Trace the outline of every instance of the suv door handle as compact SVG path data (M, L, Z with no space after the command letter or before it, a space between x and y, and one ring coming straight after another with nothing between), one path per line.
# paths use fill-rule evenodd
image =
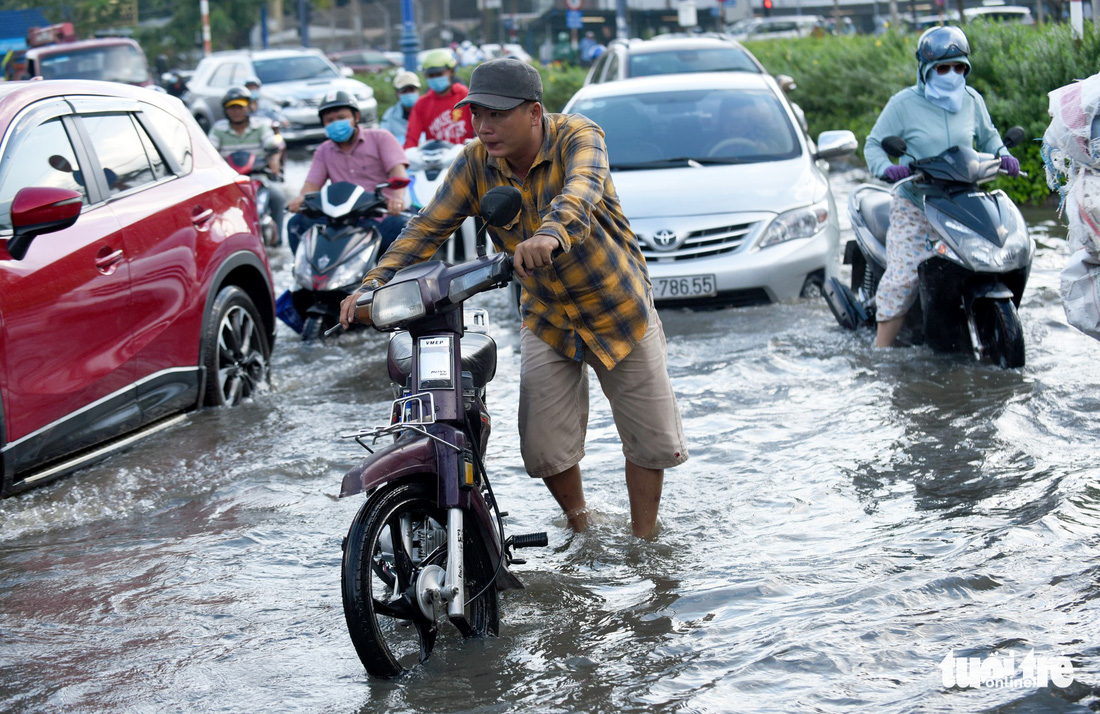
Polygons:
M96 258L95 263L98 271L105 275L110 275L114 273L118 266L124 260L124 253L122 249L118 249L111 252L107 252L111 248L104 248Z
M194 225L201 227L211 219L214 215L214 210L210 208L203 209L202 207L197 206L193 209L192 216L192 221Z

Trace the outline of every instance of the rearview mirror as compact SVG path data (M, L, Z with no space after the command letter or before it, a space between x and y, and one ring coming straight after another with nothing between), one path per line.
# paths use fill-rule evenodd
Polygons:
M518 214L522 206L522 196L519 190L511 186L500 186L489 190L481 199L481 215L487 224L497 227L503 227L512 221Z
M1026 136L1023 128L1019 126L1013 126L1006 131L1003 140L1005 147L1010 149L1022 143Z
M61 230L74 224L82 208L82 194L68 189L48 187L29 187L19 190L11 204L11 219L13 227L13 236L8 241L7 249L13 259L20 260L24 258L33 239L40 234Z
M823 132L819 135L817 143L817 158L829 160L839 158L857 151L858 147L858 141L851 130L833 130Z
M904 139L899 136L889 136L882 140L881 145L887 154L894 158L898 158L906 154L907 150L907 145Z

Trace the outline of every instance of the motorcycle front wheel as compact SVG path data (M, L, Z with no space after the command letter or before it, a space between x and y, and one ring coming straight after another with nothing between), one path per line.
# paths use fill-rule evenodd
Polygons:
M342 591L345 616L352 642L368 674L380 677L394 677L426 661L432 652L447 607L442 603L435 619L428 617L418 603L418 584L423 593L423 575L437 568L447 570L447 512L436 505L436 489L423 481L387 486L371 496L356 515L346 539L342 570ZM490 558L475 526L467 518L464 524L464 555L466 619L462 636L497 635L499 626L498 599Z
M1003 368L1016 368L1023 367L1025 363L1025 352L1023 332L1015 306L1010 300L987 300L977 300L974 306L975 327L981 344L981 352L993 363Z

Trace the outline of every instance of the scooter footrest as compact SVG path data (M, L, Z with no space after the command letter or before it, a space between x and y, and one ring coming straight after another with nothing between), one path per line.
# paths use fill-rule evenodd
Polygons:
M512 537L512 545L516 548L539 547L544 547L548 545L548 538L546 532L538 532L534 533L517 535Z

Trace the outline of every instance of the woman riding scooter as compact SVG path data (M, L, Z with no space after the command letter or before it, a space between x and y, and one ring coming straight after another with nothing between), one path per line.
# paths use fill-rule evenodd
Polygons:
M895 94L882 111L865 143L865 159L872 174L893 183L910 176L908 163L915 159L935 156L953 146L966 145L1000 157L1002 169L1010 176L1019 175L1019 162L1009 154L993 124L981 94L965 84L971 68L969 43L961 29L951 26L939 26L925 31L919 39L916 54L918 65L918 83ZM923 213L923 198L909 185L900 187L891 205L887 246L887 268L877 289L876 302L877 333L875 347L891 347L916 296L918 265L931 256L933 228ZM909 153L894 165L881 145L887 136L899 136L905 140Z

